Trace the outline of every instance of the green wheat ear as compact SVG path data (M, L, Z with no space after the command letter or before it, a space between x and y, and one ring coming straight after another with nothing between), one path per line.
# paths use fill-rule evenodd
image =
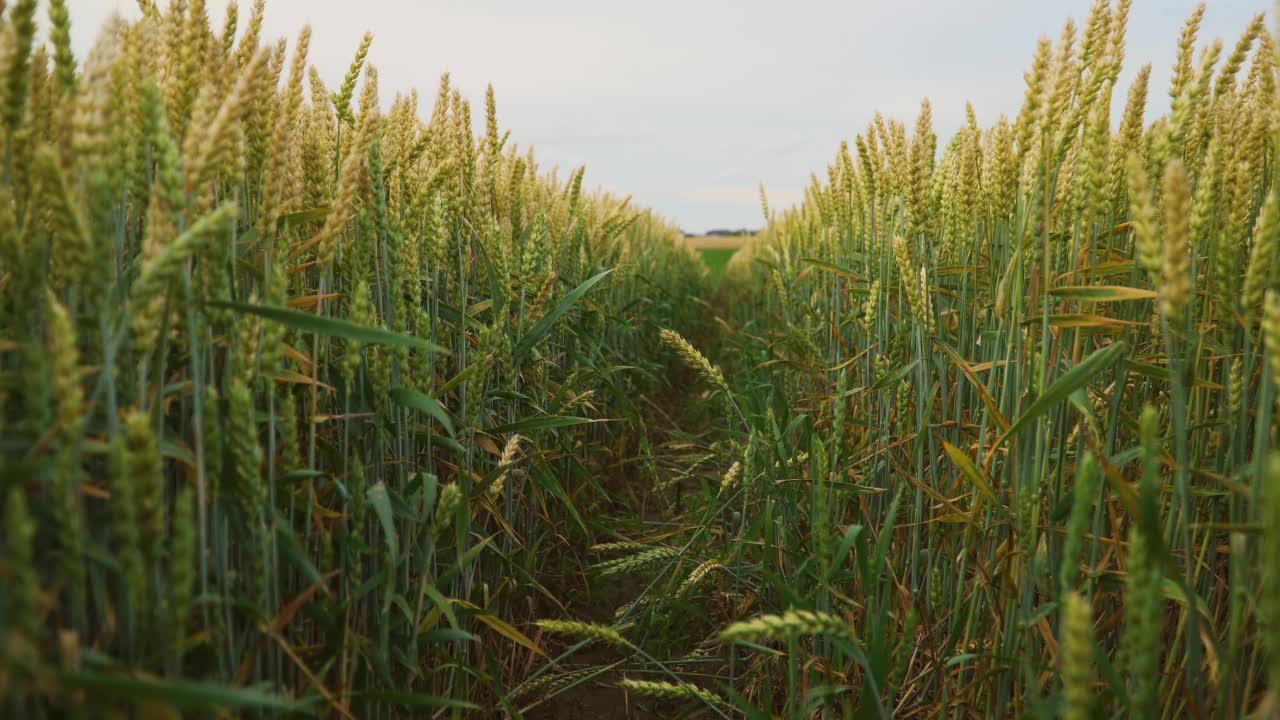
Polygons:
M647 681L625 678L617 682L617 687L639 695L676 700L698 700L714 705L729 705L726 701L718 695L710 691L688 683L679 684L662 681Z
M1093 656L1094 648L1092 612L1088 601L1074 591L1066 594L1062 631L1061 649L1064 696L1063 718L1067 720L1087 720L1092 717L1092 706L1095 695L1093 688Z
M348 123L354 123L355 119L351 112L350 105L360 73L365 61L369 49L372 43L373 37L371 33L366 32L362 38L352 61L338 91L333 97L332 101L335 109L341 119Z
M172 513L172 538L168 577L169 613L173 631L177 634L177 652L181 654L195 586L197 562L197 546L194 491L190 486L185 486L178 494Z
M133 474L125 437L120 434L113 438L109 448L111 503L110 507L112 542L121 567L123 597L126 612L131 615L138 612L145 597L147 586L138 516L137 491L138 480Z
M770 614L762 615L751 620L734 623L720 633L721 639L725 641L753 641L787 639L804 635L828 635L850 639L856 639L852 629L843 619L828 613L800 610L792 610L780 615Z
M1265 346L1268 365L1274 378L1280 378L1280 294L1275 290L1268 290L1264 297L1264 304L1262 320L1262 333ZM1276 401L1280 404L1280 398Z
M1141 482L1139 503L1143 514L1136 518L1130 530L1127 563L1128 576L1125 599L1125 623L1122 639L1123 655L1129 663L1129 704L1138 714L1158 707L1159 675L1163 625L1163 597L1161 586L1164 577L1157 554L1160 538L1153 535L1158 526L1157 518L1149 516L1155 499L1159 469L1157 430L1157 413L1150 405L1143 408L1140 426L1144 455L1143 477Z
M1267 457L1266 472L1263 487L1263 507L1262 522L1263 532L1261 573L1262 577L1262 588L1260 610L1262 614L1263 644L1268 654L1270 680L1273 687L1280 687L1280 452L1273 452Z
M693 370L706 382L715 388L727 390L727 384L723 374L719 368L714 367L708 359L690 343L676 331L668 329L662 329L659 333L661 341L673 350L689 368Z
M599 641L620 647L630 647L630 643L615 629L602 625L578 621L556 620L545 619L534 622L537 626L548 632Z
M34 646L39 632L38 583L34 560L34 549L35 525L29 513L25 492L17 484L9 489L5 513L6 524L5 543L11 574L10 586L7 590L6 624L17 634L21 640Z
M577 682L600 674L601 670L594 668L587 668L559 674L548 674L522 683L513 688L508 694L511 699L518 700L537 693L544 698L555 694L564 688Z
M124 424L124 436L127 455L128 471L131 475L135 494L136 514L143 551L149 565L154 567L158 560L165 531L164 502L164 473L162 460L153 430L151 417L138 411L127 415Z
M30 75L29 71L31 50L36 30L35 16L38 3L34 0L19 0L14 5L7 17L12 34L9 40L11 47L6 53L7 60L5 69L3 119L11 134L16 129L22 120L27 103L30 84Z
M683 596L694 588L706 577L714 571L725 571L724 567L718 560L712 559L702 563L693 570L681 584L676 591L676 596Z
M463 501L461 489L457 484L450 484L441 488L435 511L431 530L433 538L439 538L443 533L453 523L457 508Z
M46 345L49 369L55 401L55 419L63 437L63 442L68 442L77 434L84 403L83 392L80 385L79 357L74 328L65 307L50 290L46 299L48 311L48 336Z
M651 549L644 550L629 556L615 559L596 564L591 568L603 576L607 576L627 572L631 572L678 556L678 551L672 548L659 547Z
M737 486L741 479L742 473L742 466L741 462L735 460L722 478L720 488L721 493L725 493L733 490Z
M1072 507L1067 526L1067 533L1062 552L1062 559L1059 577L1060 586L1065 590L1073 589L1077 577L1079 556L1092 511L1097 490L1097 462L1092 453L1086 453L1077 467L1074 485L1072 489Z
M653 545L646 543L627 541L621 541L617 542L603 543L590 546L589 550L593 552L606 553L620 551L643 551L653 549Z

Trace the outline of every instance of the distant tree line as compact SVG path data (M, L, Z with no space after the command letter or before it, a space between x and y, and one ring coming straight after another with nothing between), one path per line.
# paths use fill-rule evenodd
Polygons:
M686 237L705 236L721 236L734 237L755 235L757 231L753 229L742 228L736 229L730 229L717 228L708 231L700 235L696 233L690 233L686 231L682 231Z

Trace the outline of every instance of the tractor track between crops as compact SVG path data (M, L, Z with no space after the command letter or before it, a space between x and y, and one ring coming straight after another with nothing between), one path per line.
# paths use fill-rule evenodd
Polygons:
M685 704L629 695L615 684L627 674L627 655L602 643L595 643L569 657L563 668L565 672L589 668L609 668L594 678L547 699L524 715L529 720L653 720L677 717ZM632 462L617 462L603 470L604 486L620 514L634 513L644 528L669 527L682 519L670 510L680 507L679 499L685 493L696 492L695 479L689 476L676 477L668 457L660 469L672 475L660 489ZM707 443L707 436L719 428L703 413L691 413L689 399L703 391L696 377L682 368L671 377L671 393L648 405L643 425L649 429L648 440L653 447L671 454L694 437ZM594 583L586 578L558 578L558 586L550 588L561 598L567 598L568 618L606 625L616 624L618 609L650 590L650 577L625 573ZM573 643L565 640L555 651L547 650L554 657ZM674 495L675 501L666 501L658 497L659 492ZM635 507L627 500L634 497ZM667 662L676 658L658 658Z

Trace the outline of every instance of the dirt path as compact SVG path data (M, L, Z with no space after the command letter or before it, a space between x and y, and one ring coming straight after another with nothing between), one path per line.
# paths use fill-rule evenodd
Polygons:
M688 398L702 390L692 376L681 372L664 407L650 406L645 419L660 481L640 471L638 463L626 463L605 473L605 485L620 517L636 515L641 534L633 539L662 534L682 522L679 498L686 493L699 491L687 463L691 447L711 444L708 419L690 414ZM705 716L705 712L686 712L690 703L666 702L624 693L615 683L627 675L628 666L649 665L648 672L635 676L646 679L666 679L653 674L651 664L643 663L629 653L597 642L568 656L558 674L616 666L585 682L545 700L524 716L530 720L642 720ZM621 573L605 579L558 578L560 587L553 589L569 608L568 618L606 625L615 625L618 609L642 596L650 587L651 573ZM573 640L548 640L548 651L553 657L573 645ZM630 507L629 497L638 500L638 506ZM674 657L657 657L661 661L672 661ZM603 543L616 538L600 538Z

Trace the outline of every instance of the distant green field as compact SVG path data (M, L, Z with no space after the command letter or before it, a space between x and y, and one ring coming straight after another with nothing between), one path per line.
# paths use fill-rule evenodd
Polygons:
M703 248L699 250L703 263L707 266L710 271L710 275L713 280L718 280L724 272L731 257L737 252L737 248Z

